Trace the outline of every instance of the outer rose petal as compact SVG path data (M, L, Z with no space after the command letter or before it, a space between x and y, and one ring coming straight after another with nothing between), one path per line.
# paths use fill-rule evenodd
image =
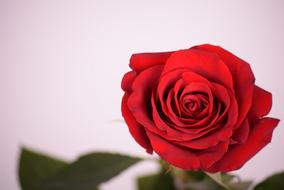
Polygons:
M216 146L210 149L204 150L206 151L196 152L192 151L192 150L173 145L170 141L168 141L157 135L148 131L147 132L148 136L150 140L154 150L161 158L173 165L180 168L188 170L198 170L203 169L205 170L213 164L222 157L227 150L229 142L222 142Z
M136 74L134 71L129 71L131 72L127 72L124 76L121 83L121 88L125 91L130 92L132 91L131 87L133 82L137 75Z
M160 130L159 130L157 126L153 123L151 113L151 97L152 93L156 86L163 68L163 66L161 65L157 65L143 71L138 75L133 83L132 88L132 92L129 97L127 104L129 109L133 115L136 121L142 125L142 126L151 131L157 133L166 133Z
M253 121L254 120L260 118L268 114L271 108L272 104L272 94L269 92L257 86L254 86L253 97L252 106L249 113L249 117L252 123Z
M221 160L215 163L212 167L207 170L210 172L226 172L239 169L241 167L251 158L271 141L272 135L274 128L278 125L279 121L278 119L270 118L264 118L260 120L252 127L251 126L251 131L249 136L246 142L243 144L231 145L233 146L229 147L228 151Z
M218 46L208 45L210 44L204 44L206 45L202 45L193 47L193 49L198 49L217 54L229 68L231 73L232 73L235 93L239 108L238 121L237 125L235 126L239 126L242 122L246 116L251 106L253 90L255 78L248 63L239 58L228 51Z
M164 52L160 53L145 53L133 54L130 59L130 67L135 71L139 73L140 72L150 67L162 64L164 64L172 52Z
M153 152L152 147L148 138L145 131L144 127L139 124L135 119L129 109L127 105L128 97L129 97L127 93L125 93L123 97L122 102L121 108L122 110L122 114L126 122L128 127L131 134L134 138L138 144L145 148L148 153L152 153Z
M180 50L175 52L170 56L165 65L162 75L164 75L169 72L175 70L182 70L187 69L187 70L198 74L204 77L211 82L216 82L225 86L229 90L233 91L233 85L232 76L227 66L215 53L211 53L206 51L194 49L190 49L186 50Z

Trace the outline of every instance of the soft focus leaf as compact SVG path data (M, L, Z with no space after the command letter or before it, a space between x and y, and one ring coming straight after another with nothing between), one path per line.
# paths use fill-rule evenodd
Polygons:
M138 189L141 190L175 190L174 181L172 177L169 173L159 173L161 174L156 174L140 177L138 179Z
M41 181L53 175L60 170L66 167L68 164L64 161L58 159L52 158L43 154L36 153L24 148L23 148L21 152L19 164L19 178L21 186L23 190L39 190L37 187Z
M20 160L20 179L23 190L96 190L99 184L108 180L117 175L124 170L142 159L124 155L108 153L94 153L83 156L73 163L67 164L66 162L51 158L47 156L23 149Z
M162 160L159 160L160 169L159 173L145 176L142 176L137 179L137 185L139 190L175 190L175 187L173 175L171 173L173 169L172 166Z
M188 178L189 178L195 181L200 181L205 180L203 179L207 176L206 175L204 172L200 171L186 171L186 172L188 176Z
M254 190L283 190L284 188L284 172L282 173L276 174L272 176L269 177L257 185L255 186Z
M55 175L43 182L43 187L49 189L51 188L55 190L88 190L96 186L102 182L104 182L119 174L119 173L141 160L141 159L122 155L118 154L102 153L93 153L81 157L76 161L61 171L56 175Z

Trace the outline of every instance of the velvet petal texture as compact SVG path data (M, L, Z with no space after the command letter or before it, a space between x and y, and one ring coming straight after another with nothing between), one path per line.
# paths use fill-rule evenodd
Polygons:
M175 52L171 54L165 65L165 67L163 71L163 75L166 73L174 70L183 69L194 72L204 77L208 80L212 82L216 82L223 85L229 89L233 91L233 80L229 69L225 63L217 56L215 54L209 53L205 51L196 50L192 50L180 50Z
M135 71L139 73L148 68L158 65L164 65L165 62L171 54L173 52L163 52L161 53L145 53L133 54L130 59L130 67Z
M206 170L208 168L218 160L226 153L228 146L229 142L224 142L204 151L195 152L189 149L184 148L179 146L177 146L170 142L153 133L149 132L147 132L154 150L158 154L165 160L177 167L189 170L195 170L204 169Z
M132 71L125 74L122 80L121 86L125 93L122 102L122 114L134 139L150 153L154 151L164 160L177 167L188 170L202 170L210 172L225 172L235 170L241 167L259 151L270 142L274 128L278 125L279 119L265 117L270 111L272 104L272 97L271 93L254 84L255 79L249 64L221 47L206 44L172 52L156 53L143 53L131 55L130 64Z
M129 96L128 94L125 94L122 101L122 114L126 122L128 127L131 134L134 138L138 144L145 148L148 153L152 153L153 150L147 135L146 134L144 127L137 122L135 118L134 118L127 105L127 103Z
M228 151L221 160L216 163L211 167L207 170L210 172L217 172L219 171L226 172L239 169L245 163L254 156L254 155L271 141L272 135L274 128L278 125L279 121L278 119L270 118L266 118L259 120L255 125L251 127L251 131L249 136L246 142L242 144L231 145L228 150Z
M191 49L197 49L212 53L214 53L226 64L229 69L232 76L234 87L235 95L238 102L239 109L238 110L239 114L238 115L238 121L237 126L239 126L245 118L250 108L252 101L253 92L254 84L255 79L250 67L249 64L244 61L226 50L218 46L214 46L209 44L205 44L205 45L196 46Z
M232 142L235 143L244 143L247 139L249 135L250 129L250 125L248 119L245 119L242 124L238 127L234 133L233 137L232 138Z
M121 83L121 87L124 91L129 92L133 91L132 90L131 86L137 75L136 74L134 71L129 71L131 72L127 72L124 76Z
M254 85L252 106L249 113L249 117L252 123L253 122L268 114L271 108L272 104L272 97L271 93L268 92L261 88L257 86L255 86Z
M156 65L145 70L138 74L138 75L135 79L132 85L132 92L130 96L129 97L127 104L129 109L135 118L138 123L139 123L148 130L149 130L155 133L161 133L162 136L164 132L160 130L155 126L151 117L151 95L153 91L156 87L163 67L159 65Z

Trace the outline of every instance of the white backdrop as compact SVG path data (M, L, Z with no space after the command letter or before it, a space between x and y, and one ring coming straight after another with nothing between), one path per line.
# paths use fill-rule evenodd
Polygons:
M79 154L90 151L103 150L146 156L144 150L136 144L130 135L125 124L113 121L121 118L120 105L122 94L120 83L123 74L129 70L128 64L131 53L149 51L165 51L185 48L204 43L210 43L223 46L250 63L256 77L256 83L269 91L273 92L274 104L270 115L283 119L284 109L284 91L283 86L284 72L284 2L280 0L241 0L237 1L219 0L212 1L182 0L169 1L103 0L45 0L0 0L0 177L0 190L19 190L16 173L19 150L23 145L71 160ZM284 170L283 134L284 129L281 122L275 131L272 142L241 169L235 172L245 178L260 180L274 172ZM157 168L152 162L144 162L136 166L102 186L102 190L122 189L131 190L135 188L135 176L153 171Z

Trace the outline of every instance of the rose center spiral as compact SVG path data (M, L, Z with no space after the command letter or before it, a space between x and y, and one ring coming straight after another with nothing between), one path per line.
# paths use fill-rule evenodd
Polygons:
M183 97L181 102L181 106L184 112L190 115L195 115L201 112L207 107L208 103L208 97L202 94L188 94Z

